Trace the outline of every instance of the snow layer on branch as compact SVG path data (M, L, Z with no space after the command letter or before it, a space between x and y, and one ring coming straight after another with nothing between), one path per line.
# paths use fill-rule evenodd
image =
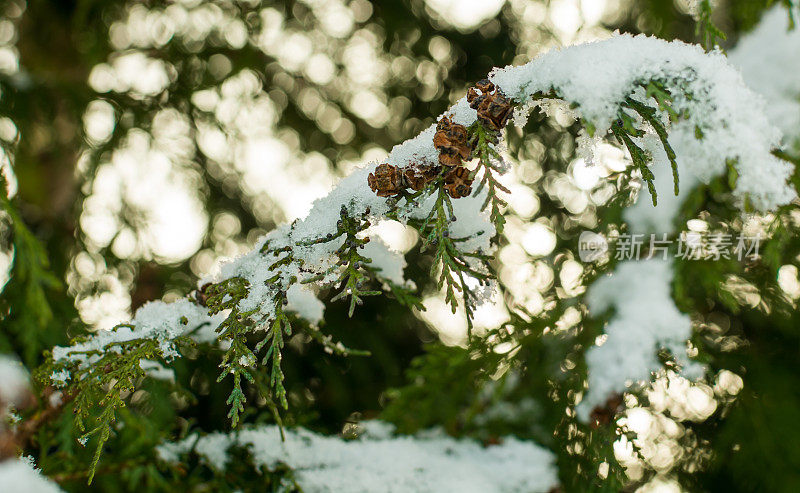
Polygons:
M286 430L286 440L282 442L279 429L273 426L248 429L229 435L217 433L201 437L192 436L181 442L161 446L158 454L166 461L178 461L181 455L192 449L214 468L224 470L228 461L226 450L232 446L248 447L256 465L272 468L284 463L294 470L294 477L303 490L309 493L336 492L440 492L444 491L475 492L546 492L558 483L553 454L537 445L510 437L504 439L500 445L486 447L467 439L455 439L438 432L415 436L394 436L391 425L378 422L367 422L364 434L358 440L344 440L338 437L319 435L303 429Z
M58 493L62 491L59 487L52 483L40 474L38 470L34 468L31 462L24 459L12 459L0 462L0 491L6 492L23 493Z
M785 9L781 6L775 6L765 14L754 30L743 37L729 55L732 64L740 68L744 80L752 89L765 97L767 101L766 112L771 122L782 130L787 139L800 140L800 29L789 30L789 18ZM800 19L800 9L795 8L795 15Z
M674 230L674 220L685 197L698 182L706 182L726 172L728 160L734 163L739 175L735 192L740 199L748 198L757 208L768 210L792 201L796 194L787 181L792 169L791 165L774 157L770 151L779 144L779 132L767 120L763 100L745 85L740 74L721 53L705 53L700 47L643 36L617 35L610 39L548 52L526 65L495 70L490 77L507 95L523 103L552 91L574 106L573 113L596 126L595 138L606 136L611 124L618 118L620 105L629 97L655 106L643 89L652 80L669 90L674 111L683 116L670 125L662 110L659 116L669 128L669 141L677 156L681 194L676 197L672 192L672 174L664 149L653 134L635 140L652 155L659 205L653 208L647 192L640 193L637 204L623 213L632 233L668 233ZM663 368L656 355L660 348L669 349L681 365L687 365L686 342L691 334L691 323L687 316L679 312L670 295L672 275L670 261L649 260L621 263L611 277L599 280L590 289L587 299L591 316L599 316L609 309L614 311L601 344L587 351L589 390L579 408L579 416L585 419L594 407L605 402L611 392L624 392L631 381L649 381L652 372ZM691 365L692 373L697 373L699 365Z
M763 100L746 87L741 77L721 53L705 54L700 47L642 36L618 35L608 40L551 51L522 66L494 70L490 77L509 96L523 103L535 94L555 90L559 96L575 106L576 115L594 124L598 136L606 136L610 124L618 117L619 106L627 97L646 98L642 86L655 79L670 91L674 110L688 116L671 125L669 139L678 156L684 191L696 180L706 181L726 171L726 160L734 160L738 172L737 195L746 195L755 206L765 210L788 202L796 195L786 182L792 166L772 156L771 149L779 142L779 134L765 117ZM391 211L386 199L377 197L367 186L367 177L379 163L370 163L345 177L328 195L316 201L306 217L272 231L249 253L222 266L214 281L240 276L250 282L249 294L238 306L243 312L253 311L252 319L263 329L274 315L276 297L300 281L321 276L320 285L337 278L335 251L342 241L313 242L335 232L343 207L351 217L364 216L374 223ZM138 310L132 328L122 327L112 332L105 332L71 348L55 348L54 357L61 360L72 351L101 350L110 343L148 336L162 341L165 355L173 355L170 340L202 324L212 336L221 318L209 318L204 309L185 300L168 305L157 301ZM496 231L480 209L484 196L453 200L457 221L451 225L453 236L471 238L458 246L465 250L492 253L489 241ZM386 162L403 167L422 161L435 162L438 154L431 141L436 128L432 125L418 136L393 148ZM659 185L661 200L672 204L660 215L631 212L629 218L642 228L665 227L680 201L666 199L672 187ZM312 299L314 293L293 291L294 311L314 323L321 317L321 306ZM463 97L445 113L458 123L470 126L477 116ZM402 262L372 253L382 274L394 282L402 280ZM401 207L397 219L404 221L425 216L433 201L428 199L418 207ZM651 145L653 154L661 153L655 162L657 167L666 163L662 151ZM191 322L185 326L178 322L184 315ZM667 294L664 310L673 306ZM656 175L661 182L669 174L661 172ZM86 356L74 355L74 359L85 360ZM698 128L704 137L696 138Z
M601 278L591 286L587 298L591 317L601 317L609 309L614 311L599 345L587 350L588 391L578 408L578 417L585 421L594 407L602 405L611 394L626 392L628 383L640 381L648 382L652 373L664 367L656 356L659 349L668 348L684 367L684 376L698 376L703 373L700 365L689 361L686 352L686 343L691 334L691 324L688 316L680 313L671 297L672 263L663 259L622 262L609 277ZM630 234L644 234L644 241L649 241L649 234L656 234L656 240L662 239L661 233L674 233L677 214L683 201L697 183L696 178L683 174L684 167L679 159L679 171L682 177L680 194L676 196L672 192L672 173L663 147L655 136L646 135L639 144L652 154L656 189L666 191L659 194L658 206L653 206L648 193L641 191L635 204L624 211L623 216L628 225Z
M321 322L323 318L325 305L320 301L312 291L300 285L296 284L287 289L287 300L288 302L287 309L296 313L300 317L315 325Z
M696 376L701 367L688 360L686 340L691 336L691 319L677 309L671 297L671 285L673 277L671 260L650 259L642 261L628 261L620 263L612 275L600 279L591 286L587 295L587 302L591 316L598 316L609 310L614 310L614 315L605 329L605 341L587 350L586 359L588 370L588 391L577 408L579 418L586 420L593 408L604 403L611 393L627 391L629 382L649 382L652 374L663 367L657 356L658 348L666 348L684 368L684 374Z
M241 312L254 311L252 318L262 328L274 315L275 296L286 290L290 309L313 324L320 323L324 307L310 290L289 289L300 281L324 274L320 284L335 280L337 258L334 254L343 240L315 243L311 242L336 233L341 209L345 208L351 216L365 216L374 222L385 217L390 208L385 198L377 197L367 185L367 177L379 163L370 163L347 176L326 196L315 201L306 217L272 231L258 242L253 250L222 265L216 275L202 279L197 286L240 276L249 282L249 295L239 305ZM201 334L201 340L215 340L214 330L224 318L224 314L209 318L204 308L185 299L174 303L152 302L141 308L129 326L120 326L116 330L99 332L87 341L68 347L56 347L52 353L56 361L69 357L79 361L92 361L92 357L72 353L103 350L109 344L141 338L155 338L162 342L165 355L175 356L169 341L188 332ZM488 252L490 238L495 232L486 214L479 211L485 195L454 200L455 213L463 220L453 227L454 234L473 239L460 244L461 248L481 248ZM387 162L406 167L420 160L435 161L438 154L432 142L434 129L434 125L416 137L393 148ZM407 285L402 273L406 262L400 254L383 249L375 242L371 242L366 256L373 257L373 266L379 270L379 276L399 286ZM463 98L448 113L458 122L468 125L475 121L476 115ZM287 249L291 249L292 260L270 271L269 266L289 256ZM414 212L424 216L431 207L424 204ZM179 322L184 315L190 322L185 326ZM277 281L266 283L277 274ZM203 331L193 331L198 326Z
M378 274L381 278L398 286L404 286L407 282L404 277L404 270L406 266L406 262L403 255L391 249L379 239L371 237L371 241L362 248L361 254L372 261L370 265L378 270Z
M689 116L671 126L669 140L674 147L680 147L682 164L689 173L706 182L725 171L727 159L734 160L739 176L735 191L740 198L747 196L758 209L767 210L787 203L795 197L794 190L786 183L791 171L791 165L772 156L771 151L779 142L779 133L769 122L766 116L763 99L748 88L737 71L722 53L706 53L698 46L676 41L670 42L647 36L616 35L609 39L547 52L525 65L494 70L490 77L508 96L525 103L535 94L545 94L552 90L568 102L577 105L576 114L597 127L597 135L605 135L618 116L619 105L640 86L654 80L658 81L670 91L675 112ZM698 128L704 137L699 140L695 137Z
M601 403L613 392L624 392L626 380L646 380L651 372L661 367L654 356L657 349L670 343L676 356L685 355L683 345L691 333L686 316L680 316L670 296L671 273L650 277L647 282L652 285L645 291L637 292L637 299L624 301L626 307L643 313L632 315L624 310L613 315L607 328L607 339L603 345L589 350L587 357L590 391L579 407L581 417L585 420L593 407ZM800 74L800 30L788 31L788 15L782 7L775 7L767 13L753 32L743 38L730 56L731 62L742 69L744 81L767 98L765 110L770 119L793 139L800 139L800 76L787 78L786 74ZM623 212L631 233L673 233L679 206L697 182L697 177L687 172L687 165L693 158L695 147L702 144L691 136L673 131L669 137L676 152L681 180L681 194L660 193L658 207L653 207L647 193L640 193L636 204ZM652 154L656 190L669 191L673 185L670 168L663 148L651 134L640 143ZM609 287L613 278L599 280L590 290L590 310L595 317L608 308L618 308L607 300L598 302L601 293L613 293L616 288ZM645 278L653 266L625 263L615 275L617 286L625 286L625 276L636 278L630 272L635 269L640 271L639 277ZM740 177L741 188L753 188L756 194L761 188L762 177L749 175ZM668 318L637 318L654 310ZM698 373L699 365L691 364L689 373ZM663 339L656 339L655 334L669 334ZM664 332L661 323L673 330ZM647 337L642 340L640 333L647 331ZM627 325L633 332L625 333Z
M294 282L325 274L318 284L323 284L336 279L335 265L338 259L334 254L341 244L341 240L308 244L312 240L320 239L329 234L336 234L342 208L352 217L365 216L373 223L385 218L390 209L386 199L377 196L367 185L367 177L381 163L373 162L355 170L341 181L328 195L315 201L307 216L268 234L259 242L254 250L223 265L218 275L207 280L217 281L234 277L243 277L249 281L251 287L247 298L240 305L243 310L259 309L260 323L271 318L274 296L280 291L287 290ZM480 209L486 197L484 192L477 197L467 197L452 201L459 221L452 226L452 235L472 238L458 245L468 252L481 247L485 254L491 252L489 241L496 231L486 215ZM402 167L422 162L435 163L438 158L438 152L433 145L434 124L417 136L394 147L385 162ZM402 271L406 263L400 255L389 251L377 251L378 246L369 243L364 256L373 257L373 265L386 280L401 286L406 284ZM463 98L444 113L460 124L469 125L476 121L477 112ZM430 197L416 208L405 208L397 214L400 221L424 218L436 200ZM293 260L270 271L266 267L287 256L284 248L291 248ZM265 280L277 275L279 280L267 286ZM267 253L261 253L261 247L267 244Z
M175 356L171 341L181 335L193 335L195 339L207 342L214 339L212 330L210 335L207 327L216 328L224 317L220 315L212 317L208 315L207 309L186 299L170 303L159 301L148 302L137 310L130 326L126 325L119 326L115 329L98 332L87 341L66 347L56 346L53 350L53 357L56 361L67 359L84 362L92 362L97 356L84 354L91 351L103 352L108 345L141 338L158 340L162 345L162 352L165 357ZM186 324L181 321L184 316Z

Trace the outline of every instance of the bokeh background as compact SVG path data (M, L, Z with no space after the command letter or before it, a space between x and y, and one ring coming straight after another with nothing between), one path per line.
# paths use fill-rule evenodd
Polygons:
M22 219L46 247L46 257L57 280L43 286L52 312L19 310L3 322L0 351L17 353L30 367L41 361L42 351L87 331L115 326L148 300L180 298L223 259L248 251L258 237L278 225L306 215L312 204L358 164L384 157L393 145L417 134L495 66L524 63L546 49L609 37L616 30L695 42L698 38L688 0L298 0L128 1L116 0L0 1L0 139L3 145L3 172ZM530 118L526 140L512 127L508 152L517 165L504 181L511 190L507 230L498 258L499 275L514 302L534 315L583 292L584 266L568 253L578 231L598 225L598 213L624 186L608 178L626 169L625 155L609 145L601 166L590 168L574 155L577 126L557 114ZM466 345L464 317L451 315L434 286L418 283L427 311L413 312L386 300L370 300L349 320L342 305L328 304L324 329L349 346L372 351L372 358L337 358L300 339L293 339L284 361L292 405L287 421L336 434L346 422L376 416L393 396L386 390L403 386L412 360L432 343L443 352ZM629 460L630 477L665 491L677 490L676 469L697 447L676 423L684 419L704 420L741 387L741 378L729 371L717 393L712 384L688 392L686 381L663 381L662 398L675 397L674 422L645 411L633 417L642 433L653 432L654 448ZM176 369L187 374L197 401L177 408L181 426L214 430L225 421L226 383L215 384L215 363L189 358ZM713 20L728 36L725 48L756 23L769 2L756 0L719 0ZM409 277L423 280L430 261L420 254L416 233L397 224L384 226L378 233L394 248L408 253ZM490 330L508 317L502 299L478 310L477 327ZM3 217L0 283L7 282L15 252L9 245L9 218ZM132 458L149 444L133 444L113 451ZM116 480L100 471L96 488L107 489ZM725 467L706 484L725 485ZM6 304L16 294L5 290ZM796 465L797 447L789 452Z

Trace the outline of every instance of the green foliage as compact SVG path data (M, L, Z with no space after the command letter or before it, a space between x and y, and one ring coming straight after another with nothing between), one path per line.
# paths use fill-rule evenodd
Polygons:
M619 119L612 124L611 130L613 134L617 139L628 151L633 164L633 169L639 172L647 185L654 206L657 206L657 193L653 181L655 177L648 166L652 159L650 153L643 149L632 140L632 137L640 137L644 135L644 132L635 127L635 122L633 118L622 110L619 114Z
M697 9L696 18L696 36L700 37L702 46L708 51L717 47L721 39L723 41L727 39L725 33L716 26L712 19L714 9L711 0L699 0L696 4L695 8Z
M438 344L428 345L426 354L413 360L407 372L408 385L389 391L390 404L382 410L381 418L393 422L401 433L413 433L429 427L440 426L452 434L459 434L467 425L476 403L475 396L489 378L498 361L501 357L495 354L458 347L449 347Z
M467 241L470 237L455 238L450 236L450 223L457 220L453 210L451 198L440 185L435 192L436 198L432 208L419 229L424 241L422 251L434 248L434 259L431 269L431 276L438 277L437 286L438 290L445 289L445 302L450 305L452 313L456 313L459 301L458 294L462 296L467 322L468 332L471 336L475 307L480 298L467 283L467 278L472 278L480 285L485 285L493 277L488 269L486 273L477 270L477 265L486 267L490 257L480 252L463 252L458 248L458 244ZM437 181L443 180L442 174Z
M158 340L146 338L135 339L112 342L100 349L77 350L70 353L71 357L92 361L89 364L73 359L57 363L50 359L36 371L36 379L42 387L49 386L53 375L58 372L68 372L70 383L64 394L74 401L75 427L84 434L79 439L82 444L92 438L96 438L97 442L94 455L89 466L88 483L92 482L104 445L110 438L120 410L126 406L125 400L135 391L139 383L146 375L140 364L144 360L163 360L164 347ZM172 343L191 344L187 339L179 338ZM132 328L130 325L122 324L113 329Z
M234 427L239 422L239 415L244 409L245 396L242 390L242 377L252 383L254 379L251 373L256 364L256 357L254 353L248 346L246 338L251 331L253 325L250 316L258 310L240 311L239 303L249 294L249 283L244 279L235 277L210 286L206 291L208 295L207 303L209 310L209 314L215 314L225 310L230 310L229 314L216 330L219 334L218 339L222 341L227 341L231 344L224 355L220 364L221 372L216 382L221 381L229 375L233 377L233 389L226 403L231 407L228 415ZM282 373L275 377L277 389L281 391ZM279 361L277 367L280 372Z
M487 191L487 197L482 207L483 211L491 204L490 219L495 226L497 237L503 233L505 219L501 208L508 204L498 195L498 191L510 194L509 190L497 180L494 173L501 174L505 171L501 167L503 160L495 146L499 140L499 134L487 128L479 119L469 129L474 149L474 153L479 159L478 166L471 174L471 178L477 175L479 171L482 171L481 179L473 195L478 196L485 187Z
M357 218L350 217L346 207L342 206L340 213L340 219L337 223L337 233L326 235L323 239L311 240L308 244L331 242L343 236L343 244L334 252L339 258L338 265L331 269L335 269L339 266L343 266L337 281L340 291L331 301L336 301L350 297L348 314L351 318L356 306L363 303L362 297L380 295L382 291L364 290L365 285L371 276L375 276L375 270L369 266L372 260L358 253L370 241L368 237L359 238L358 234L370 227L369 221L364 218L370 213L368 208L363 217ZM303 281L310 283L324 278L329 272Z
M668 141L667 131L663 124L657 117L656 109L643 104L629 97L624 104L634 110L646 121L653 127L663 146L671 165L674 183L674 192L677 196L679 192L679 186L678 167L675 153ZM655 194L654 196L654 206L655 204ZM661 100L658 105L661 106Z
M49 330L54 323L54 310L50 300L55 293L63 289L62 284L50 269L47 253L43 245L26 226L17 209L6 195L6 180L0 173L0 213L6 214L11 237L9 242L13 253L13 262L7 283L0 293L0 319L3 329L0 333L0 352L18 352L26 364L33 365L38 361L42 351L62 341L63 337Z
M284 409L288 408L288 404L286 400L286 391L283 385L284 375L281 369L281 354L284 344L284 336L291 336L292 332L291 324L288 318L284 312L283 307L287 302L285 295L275 300L275 313L274 318L270 326L268 334L256 347L256 351L269 344L267 351L262 361L262 365L266 365L271 360L270 380L270 384L277 398Z

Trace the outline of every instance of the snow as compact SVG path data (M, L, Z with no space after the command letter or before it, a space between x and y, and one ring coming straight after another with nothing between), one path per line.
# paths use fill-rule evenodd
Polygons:
M800 139L800 76L800 55L800 29L789 30L789 18L785 9L781 6L776 6L766 12L759 23L753 31L742 37L735 48L730 51L729 58L732 64L740 69L745 82L767 100L766 113L771 122L779 128L787 138ZM796 9L796 16L800 17L800 9Z
M591 148L608 135L610 124L618 118L619 106L628 97L653 104L640 86L654 79L671 92L673 110L684 116L672 124L661 111L659 116L669 128L669 141L677 155L682 195L672 196L672 175L666 155L652 132L634 140L652 154L660 205L653 208L645 191L625 214L631 232L670 232L682 199L695 185L725 173L730 160L739 174L734 193L741 205L747 200L758 209L769 210L795 199L795 191L786 183L792 167L770 153L780 142L780 132L770 122L764 99L746 86L741 75L721 52L705 53L700 47L648 37L615 34L611 39L549 51L523 66L495 69L489 77L506 95L521 103L514 120L520 123L534 106L590 122L596 130L594 136L581 135L581 152L592 163ZM339 270L335 253L342 241L314 242L336 232L343 207L350 217L362 217L374 224L386 219L391 207L384 198L377 197L367 186L367 177L379 163L373 162L355 170L323 197L315 201L307 215L264 236L250 252L222 265L218 274L203 281L218 281L240 276L249 282L249 293L239 306L263 330L274 317L276 297L286 291L290 309L313 324L321 322L325 308L314 294L315 285L297 285L315 278L317 287L336 280ZM622 263L612 277L598 281L589 291L589 306L592 317L613 308L605 343L588 351L590 389L583 406L603 401L608 391L625 389L626 382L647 378L660 367L654 355L658 347L667 347L685 364L685 342L692 329L687 317L678 311L670 296L670 262L651 261ZM159 340L166 358L177 356L170 341L199 327L210 341L224 314L213 317L187 299L172 303L153 302L138 310L131 327L120 327L68 348L54 348L54 359L92 360L74 351L103 350L108 344L144 336ZM496 232L485 211L480 211L486 191L480 196L453 200L457 220L450 225L452 236L469 239L457 245L463 251L493 253L490 240ZM432 140L436 126L431 126L416 137L394 147L384 162L398 166L438 160ZM373 239L364 250L383 279L403 286L405 259ZM740 62L774 82L787 77L767 74L752 62L764 45L744 40ZM417 206L400 205L396 219L402 223L427 216L435 200L429 196ZM475 122L476 114L462 97L445 114L464 126ZM766 97L786 99L797 87L791 84L765 91ZM530 96L552 90L566 101L533 103ZM785 50L786 63L771 63L783 69L797 61L790 47ZM777 15L770 12L764 21L776 32ZM797 123L770 115L781 126ZM793 35L771 32L774 36L794 39ZM758 29L752 37L767 36ZM753 78L760 89L765 81ZM190 322L186 325L179 323L183 316Z
M396 166L405 166L416 161L423 162L434 163L438 162L438 152L433 144L433 139L436 129L435 123L423 131L417 136L393 147L393 148L387 160L388 164ZM455 123L464 124L462 120Z
M407 282L404 277L404 269L407 265L403 255L391 249L380 240L372 237L370 242L366 244L360 253L364 256L372 260L370 265L378 270L378 274L381 278L390 282L398 286L405 286Z
M38 470L34 468L32 462L24 459L11 459L0 462L0 491L20 493L58 493L62 491L61 489L41 475Z
M21 362L10 356L0 354L0 406L16 405L25 399L29 391L29 378L28 373ZM0 408L0 418L4 413L4 409Z
M323 318L325 305L318 299L312 291L300 285L296 284L287 289L287 298L288 302L287 309L296 313L300 317L315 325L320 323Z
M768 210L787 203L795 197L795 192L787 183L792 167L771 155L771 150L779 144L780 134L766 117L764 100L745 85L741 75L720 52L705 53L701 47L677 41L670 42L642 35L617 34L609 39L549 51L525 65L495 69L489 78L508 95L523 103L536 93L545 93L553 89L566 101L577 107L572 111L596 127L597 135L606 135L612 122L617 119L619 105L642 83L652 80L660 81L671 92L675 111L689 116L671 125L669 141L679 155L686 171L704 183L726 171L726 160L733 160L740 176L734 193L742 200L746 195L758 209ZM705 136L699 141L695 136L695 128L699 128ZM636 99L644 101L641 89Z
M90 363L97 359L96 355L86 354L86 352L103 352L109 345L141 338L157 339L161 344L162 353L165 358L173 357L177 355L171 345L171 341L178 336L190 333L207 342L207 331L197 330L207 326L217 327L223 318L219 315L209 316L206 309L186 299L171 303L156 301L148 302L137 310L130 326L124 325L111 330L98 331L88 340L65 347L57 346L53 348L53 357L55 361L70 359L74 361ZM55 375L54 384L63 380L63 375Z
M496 232L494 224L491 222L489 212L480 210L489 192L486 186L479 195L453 201L454 214L457 219L450 227L451 237L460 238L471 238L458 246L460 250L468 252L481 251L486 254L491 254L495 248L489 243ZM481 178L477 176L476 181Z
M359 439L346 440L333 436L323 436L304 429L285 429L286 440L282 442L279 429L275 426L252 427L233 434L215 433L201 437L191 436L180 442L159 446L159 456L165 461L178 461L181 455L193 450L212 467L223 470L229 461L226 450L232 446L247 447L251 452L255 465L273 469L281 463L294 469L294 477L304 492L313 493L348 491L353 493L378 491L395 492L429 492L452 491L465 492L546 492L557 484L554 455L535 444L510 437L502 438L501 444L487 447L468 439L454 439L434 430L414 436L395 436L391 425L380 422L366 422Z
M56 388L60 388L65 387L67 383L71 376L69 371L65 369L60 369L62 370L55 371L51 374L50 379L53 384Z
M602 344L589 348L585 354L588 367L588 391L577 408L579 417L585 421L595 407L604 403L610 394L627 391L629 382L645 381L649 383L652 373L664 368L657 356L657 350L662 347L670 350L678 363L685 366L686 375L696 375L702 368L688 360L686 340L690 337L692 326L690 318L678 310L671 297L671 286L673 275L671 260L650 259L641 261L628 261L619 263L612 275L600 279L591 286L587 295L587 302L591 315L596 316L613 309L614 314L605 329L606 338Z

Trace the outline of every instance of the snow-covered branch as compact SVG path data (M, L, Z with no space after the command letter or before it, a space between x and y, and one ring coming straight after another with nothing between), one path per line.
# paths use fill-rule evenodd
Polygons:
M193 296L173 303L151 302L138 310L132 322L53 351L53 362L46 375L55 384L97 390L112 377L126 389L145 373L140 360L179 358L182 341L216 342L225 349L222 379L231 374L235 381L231 415L235 424L244 401L240 380L252 380L259 350L265 347L263 365L270 365L272 389L284 406L279 352L292 329L287 312L292 312L312 326L321 320L324 307L314 294L316 289L338 285L355 306L367 282L378 282L388 292L404 286L402 256L373 241L365 241L369 226L390 218L421 230L440 262L448 289L461 295L468 307L485 297L471 293L468 278L485 280L489 275L484 260L493 253L493 239L502 225L496 214L498 190L487 186L464 198L444 195L442 179L414 194L402 193L388 199L376 195L369 185L369 178L382 163L402 169L433 165L440 161L440 150L434 143L437 128L434 124L414 138L394 147L385 162L367 164L341 181L327 196L317 201L305 218L279 228L259 240L251 252L223 265L217 275L201 280ZM677 173L683 191L734 168L737 178L733 192L739 204L769 210L790 202L796 195L787 182L792 166L771 154L780 141L779 132L768 122L762 99L745 86L740 75L720 52L705 53L700 47L642 36L617 35L608 40L551 51L525 65L494 70L489 77L496 87L516 104L515 121L521 125L533 107L551 105L554 99L565 101L584 126L583 151L589 153L599 141L613 137L630 152L637 173L655 190L654 182ZM678 331L651 340L675 349L688 337L683 315L670 305L668 265L652 265L636 275L660 276L661 285L649 291L654 315L661 307L682 323ZM465 96L442 116L476 134L486 127ZM598 374L590 356L590 385L601 377L614 377L614 386L628 378L642 378L652 361L618 370L616 375ZM630 347L625 312L610 324L608 347ZM662 211L640 202L636 209L640 222L657 221ZM107 438L114 406L92 432ZM484 163L485 156L471 174L501 173L503 167ZM500 144L483 139L482 156L497 155ZM255 348L247 347L245 334L262 333L262 342ZM589 304L602 310L611 305L598 293ZM636 289L620 274L614 288ZM676 202L667 199L666 218L673 218ZM651 334L661 326L652 323L643 329ZM632 351L655 351L647 344ZM671 192L659 186L662 199ZM106 399L116 406L123 405L119 399ZM601 293L604 281L592 292Z
M495 491L500 492L547 492L558 484L552 453L536 445L510 437L502 439L500 444L485 447L472 440L456 440L438 431L430 431L414 436L395 436L391 425L377 421L364 421L357 440L320 435L303 429L286 430L282 441L280 429L275 425L244 429L234 434L216 433L202 436L192 435L179 442L159 446L159 457L168 462L177 462L190 453L198 455L212 470L223 471L228 467L230 449L236 447L248 449L255 467L275 470L282 464L294 470L293 479L302 491L318 493L336 491L361 492L385 491L424 492L446 491L475 492Z

